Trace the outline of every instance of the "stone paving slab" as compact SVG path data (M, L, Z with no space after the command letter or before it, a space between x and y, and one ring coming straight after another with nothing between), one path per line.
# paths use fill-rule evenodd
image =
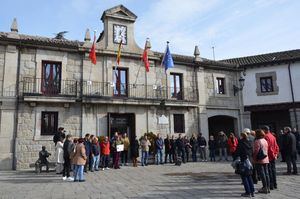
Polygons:
M174 199L181 198L239 198L243 190L240 177L233 172L230 162L218 162L216 163L204 162L184 164L180 167L168 164L164 165L150 165L146 167L142 167L134 168L129 166L116 170L112 169L85 174L86 182L81 183L67 182L62 181L62 177L53 172L47 173L36 174L32 171L0 171L0 199L53 199L74 199L78 198L82 199L113 198L136 198L134 199L145 198L154 199L161 198L169 198ZM300 198L300 176L286 176L281 174L286 171L286 165L282 163L278 163L278 185L279 189L272 191L269 195L256 194L255 198L270 198L275 199L296 198ZM261 187L261 182L254 187L257 189Z

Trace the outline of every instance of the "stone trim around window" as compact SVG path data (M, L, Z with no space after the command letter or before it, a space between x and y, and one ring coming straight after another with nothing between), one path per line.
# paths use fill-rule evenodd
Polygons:
M279 88L277 84L277 76L275 71L271 71L273 72L256 73L255 75L256 79L256 87L257 85L256 90L257 96L261 96L274 95L278 95L279 91ZM260 78L262 78L263 77L272 77L273 89L273 91L271 92L261 92L261 85Z

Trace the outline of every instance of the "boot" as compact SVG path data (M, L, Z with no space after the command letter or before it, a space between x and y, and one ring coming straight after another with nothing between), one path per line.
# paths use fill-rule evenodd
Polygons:
M264 187L260 189L259 188L258 193L262 193L267 194L268 193L268 189L265 187Z

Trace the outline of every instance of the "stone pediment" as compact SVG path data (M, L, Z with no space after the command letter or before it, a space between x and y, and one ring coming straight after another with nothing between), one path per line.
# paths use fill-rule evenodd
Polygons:
M122 5L118 5L103 12L101 19L103 22L106 17L108 17L117 18L131 21L135 21L137 17L136 15L124 6Z

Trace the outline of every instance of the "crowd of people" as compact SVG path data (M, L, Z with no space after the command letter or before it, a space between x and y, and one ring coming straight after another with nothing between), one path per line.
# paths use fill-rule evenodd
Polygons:
M242 171L236 172L241 175L242 181L246 192L242 196L254 196L254 184L260 179L262 182L262 188L257 191L260 193L270 193L270 190L277 189L276 170L276 161L280 151L282 159L287 163L287 175L298 174L296 162L297 150L300 155L300 134L294 129L292 130L288 127L284 128L283 133L278 137L270 131L269 127L265 126L263 128L253 131L246 129L240 134L240 137L236 137L234 133L230 133L228 138L222 130L216 136L210 135L208 142L202 134L194 134L189 138L179 133L177 138L167 135L164 140L159 132L153 140L148 139L146 134L139 139L129 139L126 133L115 132L114 136L110 140L107 136L100 139L94 135L86 134L84 138L73 138L70 134L65 135L64 128L60 127L53 138L56 149L56 173L63 175L63 180L84 182L84 172L92 172L100 170L106 170L110 168L119 169L123 166L128 166L129 154L132 161L133 167L137 167L138 163L137 159L141 153L141 166L148 166L150 147L154 148L155 162L157 164L175 163L177 165L191 161L197 162L199 156L201 161L208 161L207 154L207 148L209 152L208 156L210 161L216 161L216 154L218 154L219 160L229 161L228 152L235 164L235 168ZM73 170L73 177L70 176L70 170Z
M236 141L237 144L236 149L233 153L234 162L233 165L235 168L237 173L241 175L242 181L245 191L246 192L241 195L247 197L254 196L254 184L257 184L259 178L262 183L262 187L257 192L267 194L272 190L278 188L276 170L276 162L280 150L287 165L287 171L284 175L298 175L296 161L298 152L300 155L300 134L294 128L293 133L290 127L285 127L281 136L277 138L275 134L271 132L268 126L265 126L260 129L253 131L246 129L240 135L241 139ZM277 144L277 140L280 140L280 145Z

